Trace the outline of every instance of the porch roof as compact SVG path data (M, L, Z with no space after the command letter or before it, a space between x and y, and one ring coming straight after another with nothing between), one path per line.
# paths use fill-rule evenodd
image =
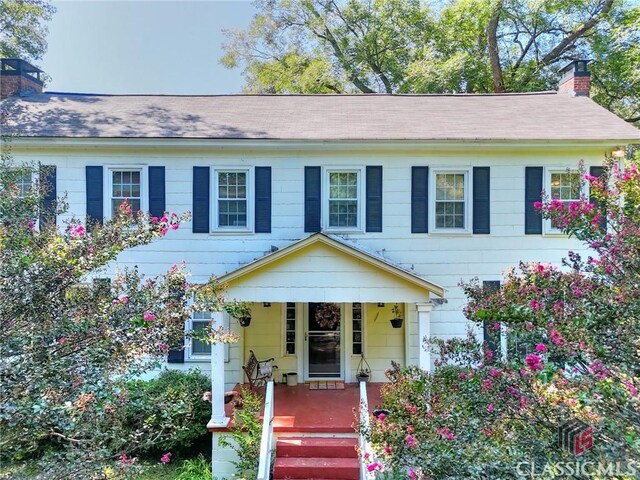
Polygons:
M444 297L444 288L354 242L335 235L316 233L268 254L222 276L218 280L227 286L227 296L245 301L305 302L428 302L431 294Z

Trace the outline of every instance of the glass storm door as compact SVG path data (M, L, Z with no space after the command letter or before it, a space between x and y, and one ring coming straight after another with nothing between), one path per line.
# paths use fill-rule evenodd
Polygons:
M316 313L318 310L327 312L327 304L315 303L308 303L307 344L308 378L341 378L341 338L340 334L341 326L341 306L337 310L337 321L332 321L330 315L324 315L326 320L316 319Z

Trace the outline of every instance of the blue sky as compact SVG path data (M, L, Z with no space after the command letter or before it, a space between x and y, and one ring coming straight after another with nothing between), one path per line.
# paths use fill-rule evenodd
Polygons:
M255 10L249 1L238 0L216 1L166 1L162 0L112 1L81 0L77 1L53 1L58 10L49 24L48 51L39 65L51 78L47 91L110 93L199 94L239 93L243 83L239 71L229 71L219 64L224 39L222 29L244 28L248 25Z

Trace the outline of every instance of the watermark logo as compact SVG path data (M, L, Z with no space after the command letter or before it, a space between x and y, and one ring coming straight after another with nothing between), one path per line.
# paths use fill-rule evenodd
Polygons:
M558 429L558 446L577 456L582 454L593 447L593 428L581 421L576 419L563 423Z

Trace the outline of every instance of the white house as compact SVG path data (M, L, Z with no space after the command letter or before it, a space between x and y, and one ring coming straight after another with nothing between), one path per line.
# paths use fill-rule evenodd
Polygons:
M103 220L124 197L146 212L192 211L192 223L149 245L121 255L119 263L138 266L149 275L164 273L173 263L186 261L196 281L206 282L212 273L228 284L227 297L252 302L252 323L246 328L218 313L213 317L241 335L238 344L215 348L212 363L210 349L196 341L168 358L175 367L208 369L229 388L244 381L242 367L252 349L259 358L274 357L280 372L296 372L299 381L334 378L354 383L357 364L364 353L375 381L382 381L391 360L430 369L433 362L421 343L424 336L463 336L468 325L461 311L466 299L458 285L461 280L501 281L503 271L521 260L558 263L568 250L581 248L579 242L561 235L532 209L542 190L567 201L579 197L577 166L579 159L596 175L605 154L640 141L640 131L588 99L588 75L585 62L570 63L558 92L488 95L235 95L213 96L113 95L41 92L40 74L21 61L2 60L4 108L9 111L9 127L19 135L12 144L15 158L55 166L48 173L59 194L65 191L72 214ZM328 303L338 304L340 321L327 327L317 323L315 311ZM211 426L226 424L222 402L222 382L214 382L214 413ZM390 324L393 304L399 306L405 323L398 329ZM207 313L194 317L186 328L198 328L210 321Z

